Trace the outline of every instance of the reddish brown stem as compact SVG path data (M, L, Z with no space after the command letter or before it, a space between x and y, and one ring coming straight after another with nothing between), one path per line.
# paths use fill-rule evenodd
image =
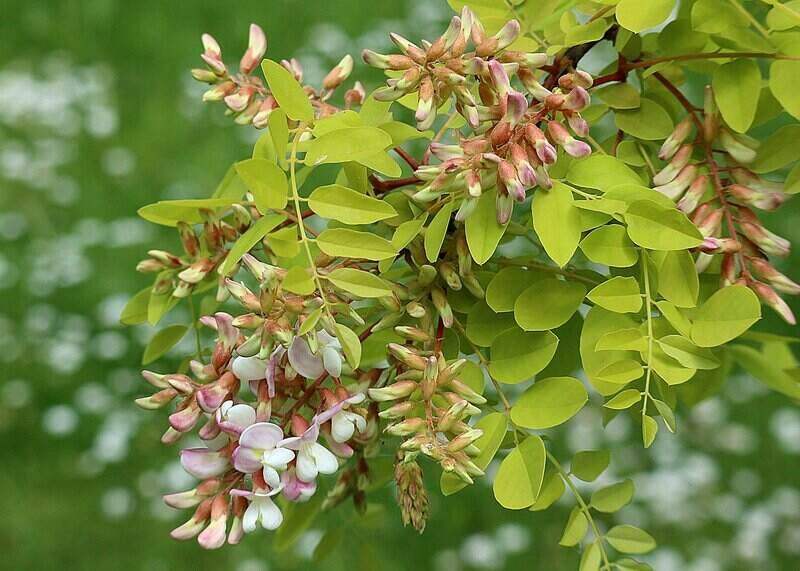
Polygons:
M422 182L422 180L415 176L411 176L403 178L390 180L382 180L373 174L369 174L369 180L374 190L380 193L384 193L405 186L417 184Z
M702 139L704 153L706 162L711 172L714 189L721 206L730 237L739 244L739 250L737 254L742 273L749 282L751 277L745 261L738 235L731 212L730 204L728 203L720 176L720 168L713 156L711 142ZM661 73L657 72L652 75L670 92L689 114L700 135L704 132L703 123L697 115L696 109L681 91Z

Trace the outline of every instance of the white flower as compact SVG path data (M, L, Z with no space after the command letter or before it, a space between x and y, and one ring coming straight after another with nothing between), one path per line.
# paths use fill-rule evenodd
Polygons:
M302 376L309 379L317 378L326 372L335 378L341 376L342 361L342 348L339 340L323 330L317 332L318 349L317 353L312 352L307 340L301 336L295 337L288 351L289 364Z
M250 425L242 433L239 439L239 445L233 452L233 464L236 470L245 473L252 473L262 469L264 479L272 488L280 487L280 471L285 471L288 465L295 457L294 452L283 446L283 432L279 426L271 423L262 422Z
M318 416L317 421L322 424L330 419L331 423L331 435L335 442L342 443L346 442L352 438L356 430L360 433L365 431L367 426L366 420L361 416L346 409L352 404L357 404L363 401L366 396L362 393L358 393L338 403Z
M256 490L253 492L249 492L242 490L231 490L232 494L242 496L248 498L249 504L243 515L242 522L243 530L247 533L254 531L259 523L264 529L271 530L275 530L280 526L283 520L283 516L280 510L271 498L282 490L279 486L269 491L263 490Z
M256 412L254 408L247 404L235 404L230 400L222 403L216 414L216 421L222 431L235 436L239 436L244 429L256 422Z
M297 451L296 472L299 479L305 482L313 482L319 473L326 474L334 474L338 469L338 460L334 454L316 441L319 435L319 425L315 420L302 436L288 438L281 442L282 446Z

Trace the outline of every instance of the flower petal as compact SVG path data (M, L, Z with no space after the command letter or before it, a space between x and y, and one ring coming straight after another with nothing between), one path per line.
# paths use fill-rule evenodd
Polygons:
M278 447L271 451L265 452L262 459L262 463L265 465L270 466L278 470L285 470L288 463L294 459L295 455L293 451L282 447Z
M295 337L289 349L288 354L289 364L302 376L309 379L314 379L322 375L325 370L323 366L322 360L319 356L312 353L307 341L301 337Z
M264 479L271 487L275 488L281 485L281 481L280 476L277 470L273 467L268 465L263 465L263 475Z
M202 479L210 478L221 474L230 466L228 458L215 451L205 448L193 448L181 450L180 457L181 464L186 471L197 478Z
M259 505L261 526L265 529L270 530L276 530L281 524L283 520L283 516L280 510L270 498L266 497L264 498L259 498L257 501Z
M309 451L303 449L298 452L296 468L298 478L306 482L312 482L316 479L318 472L316 461Z
M232 366L232 371L236 377L243 381L260 380L265 378L267 364L265 360L260 359L256 356L248 357L237 356L233 361Z
M283 432L281 428L273 423L262 422L253 424L247 427L242 433L239 440L240 446L251 448L263 449L272 449L283 437Z
M255 423L256 419L256 414L255 410L252 406L245 404L238 404L229 408L223 415L226 422L234 425L242 430Z
M310 448L310 452L314 459L318 473L329 474L333 474L339 469L338 461L335 455L319 443L313 443Z
M342 358L339 352L331 346L326 346L321 351L324 367L327 372L332 376L337 378L341 376L342 366Z
M355 425L348 416L347 411L341 411L332 418L331 423L331 433L334 440L340 443L348 441L353 436L355 429Z
M245 511L242 521L244 531L247 533L254 531L258 522L260 510L255 500L252 500Z
M261 451L257 449L240 446L234 450L232 457L234 467L237 471L245 473L253 473L262 467L261 461L262 455Z

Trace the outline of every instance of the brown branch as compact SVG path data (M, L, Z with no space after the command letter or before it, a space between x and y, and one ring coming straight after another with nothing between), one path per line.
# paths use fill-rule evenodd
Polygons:
M380 193L384 193L405 186L418 184L422 182L422 180L415 176L411 176L399 179L385 180L381 180L375 174L370 174L368 178L374 190Z
M397 145L393 150L410 166L412 170L416 170L419 166L419 161L411 155L401 147Z

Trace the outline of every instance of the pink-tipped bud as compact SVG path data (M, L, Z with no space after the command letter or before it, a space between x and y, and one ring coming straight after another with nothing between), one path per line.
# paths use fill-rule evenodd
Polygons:
M792 325L796 325L796 319L791 309L785 301L769 286L760 282L750 282L750 287L757 295L762 302L772 308L777 313L788 323Z
M566 97L563 106L563 108L574 111L580 111L586 108L590 102L590 96L587 90L581 87L575 87Z
M740 208L740 216L739 225L743 233L760 249L768 255L785 256L789 253L791 244L788 240L771 232L763 227L755 214L747 208Z
M673 200L680 198L697 176L697 167L694 165L685 165L680 171L676 177L671 182L654 187L655 190Z
M267 40L262 28L255 24L251 24L249 31L249 39L248 48L245 52L240 62L240 70L245 74L251 73L260 63L263 58L267 48Z
M177 396L178 392L174 389L170 388L166 388L153 394L148 397L140 398L135 400L135 403L140 407L147 410L155 410L167 405Z
M226 537L226 531L229 507L228 503L228 499L225 495L221 494L213 499L211 510L211 520L209 524L198 536L197 540L199 545L205 549L217 549L224 545Z
M508 223L512 215L514 202L511 196L506 192L498 192L496 198L496 219L499 224L504 225Z
M766 281L777 290L781 292L793 295L800 295L800 285L787 276L781 273L770 264L769 261L761 258L752 258L750 261L750 267L757 276Z
M510 80L506 71L502 64L496 60L491 60L488 65L491 79L496 91L502 97L508 94L511 90Z
M789 197L782 192L770 191L761 191L739 184L734 184L727 188L728 192L739 202L766 211L773 211L782 205Z
M498 32L494 37L497 41L494 49L496 52L504 49L514 42L519 35L521 29L520 24L517 20L511 19Z
M370 399L377 402L384 402L404 398L411 395L419 386L415 381L398 381L386 387L368 390Z
M429 77L425 77L420 84L418 105L415 114L418 129L421 131L427 130L432 126L436 116L436 111L434 103L434 87L432 81Z
M349 54L344 56L340 62L331 70L323 80L323 89L332 90L336 88L349 77L352 72L354 64L353 58Z
M346 91L344 98L346 107L349 109L355 106L362 105L366 98L366 90L361 82L357 81L352 88Z
M505 186L508 193L515 201L520 202L525 201L525 188L518 178L516 169L511 163L503 159L498 166L498 177Z
M390 33L390 38L392 41L403 53L411 58L418 64L425 64L426 60L426 52L418 46L396 33Z
M528 155L525 149L517 143L511 143L509 150L509 155L512 163L516 169L519 180L525 188L530 188L536 184L536 176L533 168L528 159Z
M714 236L719 232L724 214L723 209L712 209L701 219L694 221L701 234L705 237Z
M721 238L710 236L704 238L703 243L699 246L699 250L705 253L711 254L734 253L741 250L741 246L738 240L731 238Z
M724 128L719 132L719 141L721 145L737 163L746 164L753 162L758 154L755 149L757 142L743 135L737 135Z
M578 112L566 114L565 112L569 126L576 135L580 137L585 137L589 135L589 127L588 123Z
M666 184L672 181L677 175L690 161L693 149L693 145L687 144L681 147L666 166L653 177L653 184L657 186Z
M662 160L669 160L676 152L692 131L692 118L688 116L681 120L664 142L659 150L658 157Z

